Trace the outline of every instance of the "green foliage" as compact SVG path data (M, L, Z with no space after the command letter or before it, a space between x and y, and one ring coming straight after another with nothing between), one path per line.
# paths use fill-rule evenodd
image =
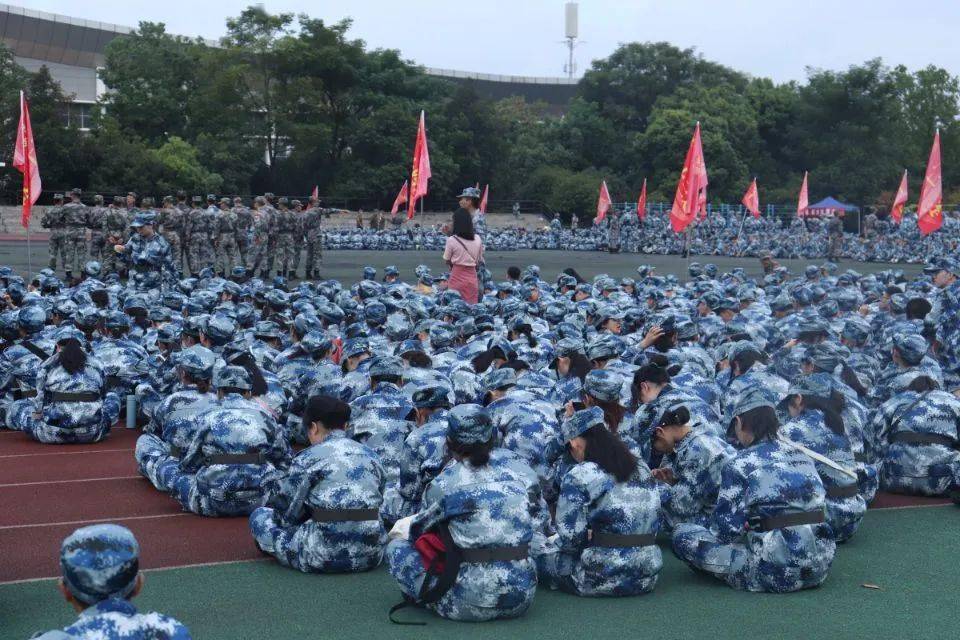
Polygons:
M6 124L0 142L12 148L19 88L29 93L44 186L60 190L75 186L105 192L135 191L160 195L182 188L198 193L283 193L306 195L315 184L326 195L387 207L408 174L419 112L426 111L433 175L427 207L454 207L454 196L463 186L490 183L493 199L541 200L549 210L593 218L600 180L606 179L614 200L634 200L645 177L650 201L671 200L695 123L700 120L712 202L738 202L753 175L759 179L761 202L794 202L804 170L810 170L811 199L832 195L859 204L886 203L904 168L909 169L911 194L917 195L934 129L941 129L945 190L960 182L960 80L934 65L914 72L873 60L839 71L811 69L806 82L781 84L749 76L664 42L623 44L607 58L593 62L561 117L518 97L495 101L481 97L473 85L434 78L393 50L372 49L350 35L350 20L333 23L287 13L273 14L256 5L229 19L220 47L167 34L163 24L143 22L130 37L116 38L108 45L101 77L107 88L96 128L89 134L61 127L68 98L45 69L30 74L16 64L10 51L0 46L0 112ZM9 167L0 172L0 179L17 185L19 178Z

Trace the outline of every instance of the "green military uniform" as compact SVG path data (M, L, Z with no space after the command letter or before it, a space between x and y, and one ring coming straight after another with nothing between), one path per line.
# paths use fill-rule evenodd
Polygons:
M65 267L68 278L81 273L83 265L86 260L87 249L86 244L87 217L88 209L80 200L81 189L72 189L71 194L71 202L66 203L62 209L62 214L65 231L64 245L66 254Z
M331 210L319 207L319 203L313 203L304 213L304 233L306 245L306 278L315 278L319 277L318 269L319 263L322 263L322 255L323 233L322 229L323 217L329 214Z
M232 269L237 263L237 245L236 241L238 222L236 213L230 209L230 201L227 197L220 200L220 209L217 215L217 230L218 236L216 246L216 271L225 277L230 275Z
M248 253L250 245L250 233L252 232L254 215L251 209L243 205L240 198L235 198L234 201L233 211L237 219L236 235L235 239L237 248L239 255L239 264L245 268L249 267L248 257Z
M103 216L101 227L105 242L105 247L102 266L104 275L112 272L121 273L125 272L125 265L113 249L115 244L125 244L129 237L129 228L130 222L123 204L123 199L119 196L115 196L112 204L106 210Z
M216 232L216 222L215 213L201 207L202 201L200 197L196 195L193 199L194 208L190 212L186 225L188 262L191 274L198 274L202 269L213 266L214 256L214 244Z
M276 211L266 203L265 197L256 197L255 204L255 211L253 217L253 225L252 244L250 248L251 258L251 269L254 275L266 276L269 271L269 254L274 215Z
M59 254L61 263L66 269L66 253L64 247L65 232L62 215L63 195L58 193L54 197L54 204L46 209L41 219L41 227L50 230L50 234L48 243L49 259L49 268L55 270L57 263L57 257Z
M280 198L274 229L275 243L275 251L274 256L277 261L277 274L286 277L292 277L290 268L294 260L294 254L300 252L300 244L297 238L300 227L300 221L294 211L288 207L287 198Z
M87 229L90 237L87 247L88 260L101 261L103 253L105 249L105 238L102 232L102 224L103 218L106 212L102 195L98 194L94 196L94 206L90 207L87 214Z
M170 246L172 261L178 271L183 270L184 254L183 247L184 211L173 203L173 199L168 196L164 200L164 205L157 218L160 233L167 241Z

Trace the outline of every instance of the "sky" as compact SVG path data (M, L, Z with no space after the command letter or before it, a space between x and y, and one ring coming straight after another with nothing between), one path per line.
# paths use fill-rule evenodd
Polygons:
M901 0L628 0L582 0L579 4L579 44L575 52L579 77L592 60L607 56L621 43L636 41L667 41L682 48L695 47L703 56L754 76L769 77L779 82L805 79L807 67L840 70L875 57L916 70L932 63L960 76L960 3L956 0L922 0L912 3ZM262 3L270 13L303 13L332 22L351 17L354 22L350 37L364 39L370 48L398 48L404 58L428 67L505 75L562 76L567 56L564 40L564 0L482 0L476 3L453 0L266 0ZM133 27L141 20L165 23L170 33L216 39L224 34L226 17L238 15L252 1L216 0L144 0L68 2L64 0L7 0L11 5Z

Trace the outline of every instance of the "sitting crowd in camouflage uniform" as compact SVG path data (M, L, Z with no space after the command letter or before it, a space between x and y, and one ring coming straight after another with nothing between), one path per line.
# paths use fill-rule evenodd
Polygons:
M92 442L107 438L125 397L137 397L136 414L125 417L142 428L135 454L142 475L194 514L247 517L256 546L284 565L303 572L362 572L386 561L405 598L450 619L477 621L521 615L531 605L538 585L584 596L630 596L655 590L663 560L658 538L688 565L743 591L787 592L819 586L827 578L835 553L855 534L877 489L915 495L960 497L960 261L935 258L918 278L889 270L866 276L825 262L796 274L765 259L762 279L693 262L687 281L640 266L636 278L583 280L570 269L549 281L535 265L502 282L480 269L482 300L471 306L422 265L412 275L366 267L359 282L264 280L241 268L170 281L134 269L161 254L160 274L172 273L169 242L152 234L153 214L140 211L136 223L141 232L114 250L131 261L131 280L101 279L97 264L88 264L72 286L45 270L28 281L0 268L5 307L0 314L0 390L6 427L24 431L43 443ZM64 588L102 617L139 616L126 601L137 578L129 566L106 587L70 551L91 535L105 536L131 557L137 546L123 531L80 531L64 543ZM140 617L138 624L178 628L173 620ZM444 548L452 574L431 560Z

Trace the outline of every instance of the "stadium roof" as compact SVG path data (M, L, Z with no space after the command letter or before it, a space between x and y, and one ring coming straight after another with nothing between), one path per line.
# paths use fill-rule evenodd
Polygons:
M95 69L103 64L105 47L114 38L130 34L136 30L131 27L32 10L0 2L0 41L12 50L20 63L32 71L46 64L68 93L73 93L78 101L93 101L97 97L95 88L96 78ZM537 77L485 74L444 69L426 68L425 73L457 82L472 84L479 93L496 99L513 95L521 95L532 101L541 100L555 106L564 105L575 94L576 80L558 77ZM216 41L204 40L209 46L219 46Z

